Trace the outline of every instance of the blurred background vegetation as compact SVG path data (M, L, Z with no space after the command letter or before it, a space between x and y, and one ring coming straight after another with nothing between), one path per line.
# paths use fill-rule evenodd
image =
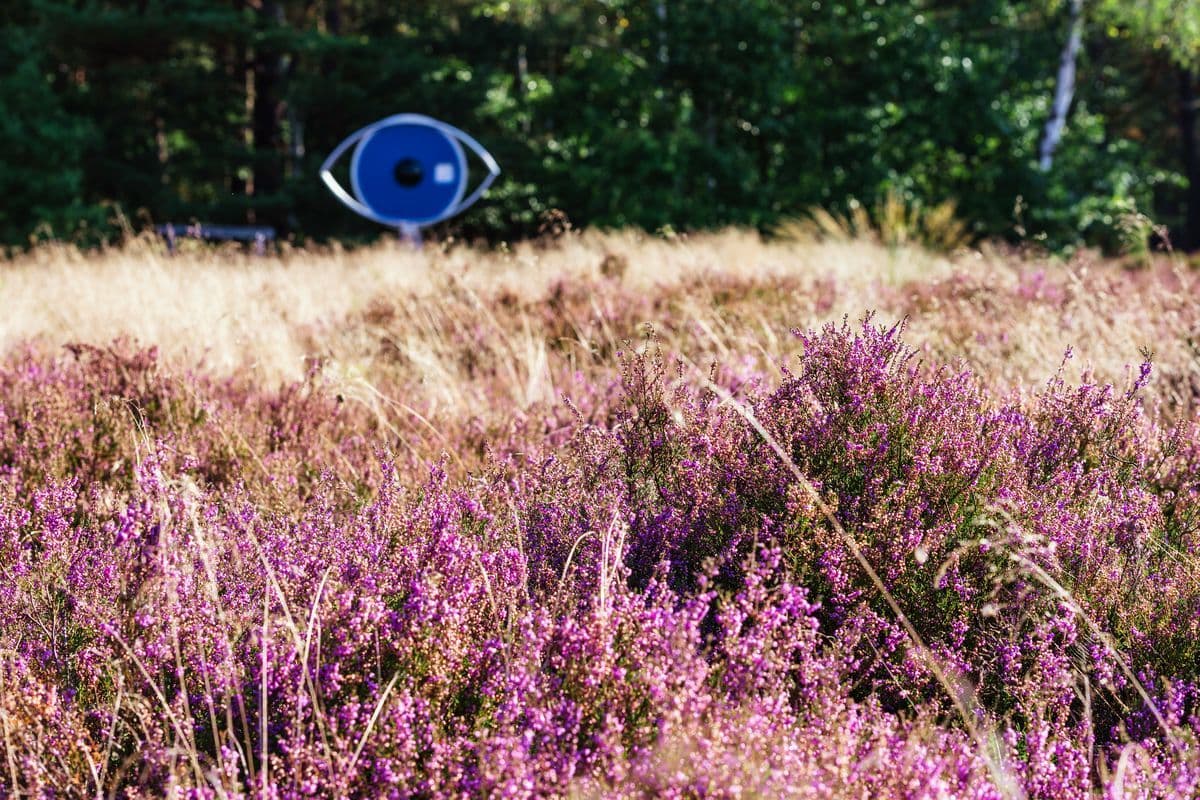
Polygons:
M497 239L534 234L552 209L562 209L574 224L684 230L736 224L771 230L820 208L818 223L892 214L920 229L919 208L953 213L967 225L956 236L1033 240L1058 251L1089 243L1110 250L1129 246L1129 236L1168 237L1176 248L1200 248L1200 174L1195 117L1200 47L1200 4L1192 0L911 0L502 0L23 0L0 8L0 243L19 247L50 236L92 243L156 222L269 223L297 240L370 239L380 230L339 206L316 178L320 162L345 135L382 115L404 111L427 113L465 129L496 156L505 171L484 204L441 227L440 234ZM1065 101L1061 141L1044 155L1057 97Z

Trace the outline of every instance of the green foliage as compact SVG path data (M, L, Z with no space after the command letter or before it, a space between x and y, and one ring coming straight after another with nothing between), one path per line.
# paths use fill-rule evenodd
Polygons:
M926 209L951 200L973 236L1034 237L1056 250L1086 242L1114 246L1121 216L1134 210L1169 222L1179 213L1179 177L1171 111L1161 101L1160 50L1183 63L1195 54L1200 15L1189 5L1173 25L1176 2L1091 4L1077 99L1051 173L1041 174L1035 163L1066 25L1062 4L1043 0L888 3L877 0L731 0L719 4L692 0L529 0L390 3L382 0L225 0L37 0L0 14L6 26L0 104L7 112L0 134L10 157L0 169L0 241L22 244L39 225L63 236L103 222L105 205L117 204L140 224L165 221L268 222L297 237L367 238L379 228L344 211L315 178L322 159L348 132L389 112L418 111L445 119L479 138L505 169L486 202L445 226L457 235L505 237L533 234L543 213L562 208L577 225L688 229L740 223L767 229L814 206L844 217L850 198L900 196Z
M104 220L103 209L80 201L84 168L82 152L96 140L96 130L88 121L67 112L45 77L37 56L37 42L28 31L18 30L0 42L0 148L4 155L0 182L0 243L23 244L36 237L73 235Z
M1200 64L1200 6L1192 0L1141 0L1135 3L1119 0L1096 0L1094 12L1096 17L1107 24L1106 33L1113 38L1127 37L1137 40L1153 49L1167 52L1174 61L1185 66L1194 67Z

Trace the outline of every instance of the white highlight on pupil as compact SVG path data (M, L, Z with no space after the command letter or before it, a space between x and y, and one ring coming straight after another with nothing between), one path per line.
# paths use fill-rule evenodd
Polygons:
M450 163L439 163L435 165L434 174L434 182L438 184L446 184L453 183L455 179L455 172L454 165Z

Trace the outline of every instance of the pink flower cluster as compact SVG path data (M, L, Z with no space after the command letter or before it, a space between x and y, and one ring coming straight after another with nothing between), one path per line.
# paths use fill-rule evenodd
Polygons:
M1138 400L1150 366L1121 388L1051 379L1035 397L999 396L969 372L918 362L898 329L867 321L796 333L797 355L780 381L714 369L711 379L648 348L624 352L573 387L552 425L520 424L485 442L470 419L442 429L447 455L403 449L382 434L379 419L310 379L280 390L164 369L154 353L119 344L53 356L32 349L6 357L0 378L0 794L42 797L562 797L1193 798L1200 794L1200 428L1153 421Z

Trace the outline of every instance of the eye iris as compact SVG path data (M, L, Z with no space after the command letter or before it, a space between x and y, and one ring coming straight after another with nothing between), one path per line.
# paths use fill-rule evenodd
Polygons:
M410 158L406 158L399 161L395 166L393 174L395 180L399 185L410 188L419 184L423 178L423 171L421 165L416 159Z

